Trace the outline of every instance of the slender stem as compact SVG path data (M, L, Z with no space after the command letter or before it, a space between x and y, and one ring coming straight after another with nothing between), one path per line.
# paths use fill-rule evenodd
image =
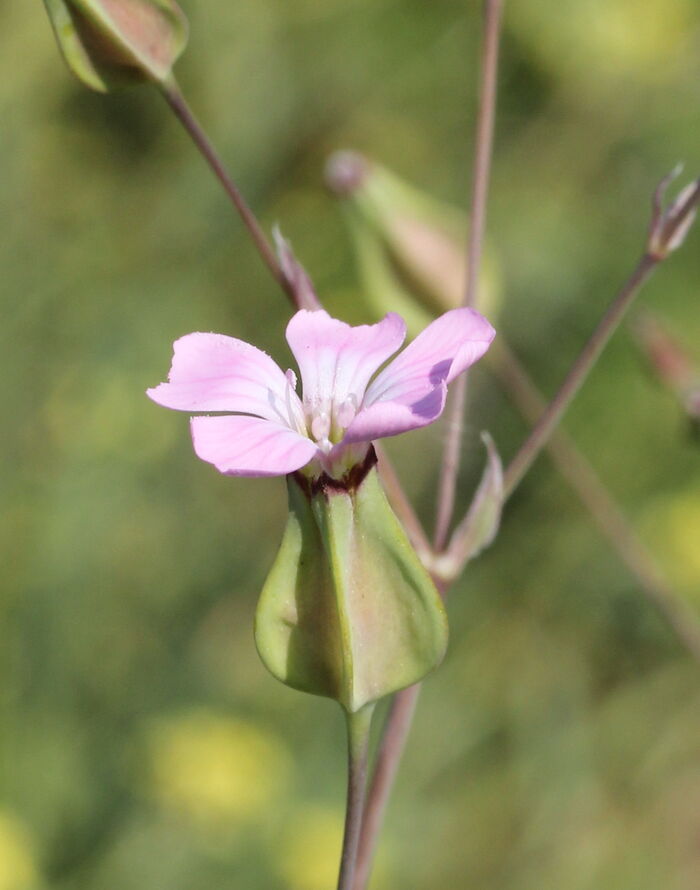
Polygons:
M644 595L659 611L694 658L700 661L700 624L694 612L672 589L654 558L637 535L619 506L590 463L567 434L556 429L545 446L558 470L576 493L610 543L637 580ZM489 358L502 383L525 418L534 423L542 413L546 403L517 358L501 337L489 352Z
M354 881L355 869L364 806L371 721L374 708L373 702L355 713L346 712L348 741L348 777L345 828L337 890L352 890Z
M506 499L511 495L545 445L573 399L588 376L595 363L641 288L661 260L645 253L601 320L571 368L560 388L505 471L504 484Z
M472 178L472 192L470 208L470 228L467 255L466 286L463 305L475 307L478 300L478 285L481 266L493 145L498 81L498 67L503 0L485 0L479 107ZM464 409L466 400L467 374L463 373L454 384L446 422L446 437L439 481L434 542L435 551L443 549L446 543L454 509L457 481L459 471Z
M164 97L223 187L247 229L261 258L292 303L296 306L296 296L293 288L285 275L269 241L255 215L231 177L204 130L189 106L177 83L174 78L163 84L162 91Z
M472 194L470 212L470 231L467 255L467 281L463 305L474 307L477 301L491 164L497 92L498 64L503 0L485 0L484 33L481 66L481 85L472 181ZM420 683L396 694L383 734L382 742L373 774L359 841L358 864L353 890L365 890L369 878L373 857L388 801L413 720L420 689ZM447 432L438 490L434 547L437 552L446 544L454 508L462 433L462 420L466 398L466 374L462 374L453 390L447 421Z
M413 720L422 684L416 684L397 693L393 698L377 757L363 818L357 856L353 890L363 890L367 886L388 800L394 783Z
M495 128L498 82L498 71L503 0L486 0L484 14L484 42L481 65L481 87L477 125L470 214L470 228L467 252L466 283L464 305L474 307L477 302L479 276L483 247Z

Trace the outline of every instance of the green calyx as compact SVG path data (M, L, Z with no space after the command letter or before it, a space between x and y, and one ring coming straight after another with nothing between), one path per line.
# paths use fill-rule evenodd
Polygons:
M418 681L441 662L447 645L447 620L439 594L411 546L382 489L372 454L366 466L342 485L326 477L312 484L297 475L288 477L289 518L280 550L262 591L256 617L256 642L261 658L273 675L293 688L338 700L351 714L372 702Z
M44 0L62 54L71 71L87 86L101 93L128 84L148 81L163 84L170 78L173 65L186 45L188 33L187 20L175 0Z

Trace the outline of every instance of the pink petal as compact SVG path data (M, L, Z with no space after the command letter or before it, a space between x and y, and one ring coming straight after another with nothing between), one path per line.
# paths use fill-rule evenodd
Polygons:
M480 314L468 307L449 311L433 322L375 378L366 391L363 406L346 433L344 441L353 442L393 435L423 426L435 420L443 411L446 385L485 353L495 335L494 329Z
M332 403L339 407L352 395L360 405L368 382L377 369L401 346L405 337L405 322L396 313L390 313L381 321L375 325L352 326L331 317L323 310L301 310L294 315L287 328L286 337L300 369L304 402L311 406Z
M234 416L202 416L191 418L191 429L195 453L203 460L213 464L221 473L239 476L269 476L284 475L294 472L309 463L317 453L317 447L311 440L285 427L270 421L252 417Z
M268 355L255 347L240 340L220 334L192 333L177 340L174 345L174 353L168 382L146 391L152 400L165 407L191 412L228 411L255 415L290 426L295 426L292 418L301 416L301 402L290 386L284 373Z
M395 435L430 424L438 418L444 409L447 388L444 381L411 404L403 404L397 401L380 401L360 411L348 428L340 445L371 441L376 439Z

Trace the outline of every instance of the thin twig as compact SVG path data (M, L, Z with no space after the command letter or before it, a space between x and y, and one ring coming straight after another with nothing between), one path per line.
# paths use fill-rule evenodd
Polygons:
M231 177L204 130L190 108L176 81L172 79L161 88L164 97L223 187L247 229L261 258L292 303L296 307L296 295L294 289L285 275L270 243L255 215Z
M634 270L613 301L574 363L558 391L505 471L504 478L504 487L506 499L511 495L545 445L573 399L586 379L598 358L641 288L662 260L645 252Z
M647 549L590 463L567 434L561 430L555 430L546 445L547 450L558 470L576 493L619 556L637 580L644 595L659 611L694 658L700 661L700 624L694 612L672 589L653 556ZM541 416L546 404L544 399L515 355L503 339L499 338L487 355L503 385L524 417L533 423Z
M467 254L466 286L463 305L475 307L477 303L493 146L498 80L498 66L503 0L486 0L484 10L484 28L479 105L472 179L472 194L470 208L470 229ZM434 545L436 551L442 550L446 543L453 514L459 468L463 425L462 421L466 400L467 374L463 373L453 386L446 424L446 438L439 480Z

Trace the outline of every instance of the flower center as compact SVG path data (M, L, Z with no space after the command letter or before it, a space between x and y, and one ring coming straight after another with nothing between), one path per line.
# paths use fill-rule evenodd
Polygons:
M312 437L323 451L327 452L342 440L346 430L356 416L359 407L357 396L351 394L338 404L332 399L318 400L311 404L305 402L305 410L308 428Z

